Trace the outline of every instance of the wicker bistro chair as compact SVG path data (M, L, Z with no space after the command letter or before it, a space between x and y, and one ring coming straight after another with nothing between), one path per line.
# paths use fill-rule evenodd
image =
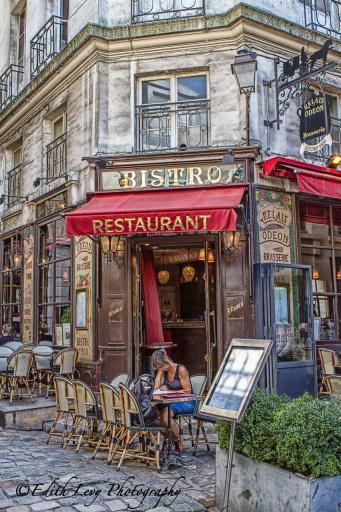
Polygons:
M326 386L329 390L329 395L332 396L341 397L341 375L337 375L333 376L327 376L325 380L326 380Z
M14 341L9 341L4 344L3 346L11 348L14 351L16 351L24 347L23 343L19 341L16 341L12 340Z
M8 375L13 373L13 371L8 369L8 359L13 355L14 351L12 348L6 346L0 346L0 399L2 398L5 393L7 380Z
M192 425L193 414L197 413L199 409L200 401L197 401L193 413L183 414L174 416L178 423L180 435L180 448L182 452L184 441L184 424L186 423L188 427L189 433L189 437L191 441L193 447L194 447L193 424ZM206 389L207 379L205 375L195 375L190 378L193 395L200 396L204 394Z
M196 430L196 434L194 442L194 446L193 455L197 455L198 444L206 444L207 451L210 451L210 442L216 444L216 441L209 441L207 435L204 424L207 423L215 424L216 420L211 417L200 412L196 412L193 416L197 423ZM200 432L202 433L202 437L200 437Z
M102 416L103 426L102 433L98 440L93 453L92 458L95 459L98 450L103 449L108 450L108 457L107 462L110 464L118 448L123 435L122 410L119 391L109 384L105 383L100 383L99 390L100 388L100 398L102 410Z
M90 445L97 444L98 440L95 434L97 435L98 427L100 421L96 397L90 387L85 383L79 380L73 380L75 400L75 418L71 430L64 443L64 449L71 440L78 441L77 444L76 451L78 452L83 441L86 440Z
M75 398L73 382L63 377L55 377L54 382L56 402L56 416L46 442L48 444L52 436L62 437L62 447L64 444L64 440L67 433L69 424L71 419L71 427L73 426L75 409L74 400ZM62 419L64 420L62 433L55 430L56 428Z
M33 370L35 377L34 385L38 381L38 392L41 396L42 386L45 382L46 388L46 398L48 398L48 391L47 393L49 378L52 371L52 365L53 351L52 347L46 346L37 345L32 350L34 358L33 359Z
M31 400L33 402L32 390L30 386L30 375L33 356L31 351L20 350L11 355L8 360L8 368L6 378L7 391L6 393L10 398L10 402L12 404L14 392L16 392L21 399L24 396L28 396ZM24 395L22 392L22 388L26 388L28 394Z
M328 387L328 383L326 380L327 376L332 376L336 375L335 362L335 358L334 360L335 353L331 350L323 348L319 348L318 351L321 365L322 373L322 378L320 390L320 393L323 393L324 389L328 393L331 391Z
M123 384L126 386L128 386L130 382L130 378L128 374L124 373L122 373L113 378L111 382L110 381L110 385L114 387L114 388L118 388L119 384Z
M160 472L161 469L160 464L160 454L161 434L164 434L165 428L158 426L150 425L146 425L142 413L135 397L131 391L121 383L119 389L123 412L123 423L124 433L122 437L122 453L117 468L118 472L126 458L131 458L141 460L149 465L152 461ZM133 443L138 440L138 446L134 448ZM153 446L153 451L150 450Z
M46 371L47 387L46 397L48 397L51 391L54 392L53 383L53 378L56 376L62 376L71 380L74 380L75 373L76 369L76 365L78 357L78 351L75 349L71 349L67 348L60 351L55 354L52 360L52 366L50 370Z

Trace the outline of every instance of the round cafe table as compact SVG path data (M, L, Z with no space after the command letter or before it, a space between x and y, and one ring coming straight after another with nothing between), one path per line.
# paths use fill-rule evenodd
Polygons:
M161 392L160 394L153 394L151 401L152 405L162 404L167 406L168 413L167 436L168 443L167 452L165 457L165 461L164 468L168 469L170 465L174 464L171 460L171 404L175 403L184 402L197 401L201 399L201 396L197 396L193 394L188 393L184 393L180 391L174 391L168 397L166 392L163 396ZM179 456L181 457L181 451Z

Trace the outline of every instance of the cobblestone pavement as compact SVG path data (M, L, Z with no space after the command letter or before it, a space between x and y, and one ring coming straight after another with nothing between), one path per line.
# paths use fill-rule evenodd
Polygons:
M36 512L52 510L65 511L92 512L113 511L117 512L126 510L164 512L176 511L181 512L209 510L199 501L203 499L212 498L214 494L215 468L214 447L209 454L201 445L198 457L192 457L190 452L185 452L182 458L184 467L170 469L160 473L141 464L128 461L118 473L114 466L109 466L104 462L105 454L100 452L96 460L91 460L91 451L83 447L77 455L73 447L62 449L56 440L51 440L50 445L45 444L47 436L44 432L4 430L0 430L0 510L6 510L10 512ZM168 491L167 496L130 496L134 487L147 491L151 489L158 490L159 494ZM58 487L53 482L57 478L60 484L59 494L64 487L64 496L47 495ZM41 484L37 492L41 495L32 495L36 484ZM23 495L18 497L16 489ZM173 496L168 492L172 488ZM28 483L31 489L28 493Z

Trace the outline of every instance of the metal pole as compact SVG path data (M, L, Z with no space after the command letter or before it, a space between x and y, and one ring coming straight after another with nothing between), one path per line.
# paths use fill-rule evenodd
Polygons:
M248 91L246 94L246 136L247 146L251 145L250 144L250 94Z
M232 468L233 456L234 443L235 433L235 428L236 424L233 420L231 423L230 433L229 448L228 459L226 469L226 474L224 494L223 505L222 512L228 512L229 508L229 500L230 488Z

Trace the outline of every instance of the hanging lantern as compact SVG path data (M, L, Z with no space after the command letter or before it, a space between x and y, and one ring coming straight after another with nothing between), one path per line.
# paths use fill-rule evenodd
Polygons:
M319 274L318 270L313 270L312 276L314 280L320 279L319 278Z
M170 273L166 270L164 269L158 272L158 279L161 285L164 285L168 283L170 277ZM164 265L164 254L163 256L163 267Z
M21 267L22 255L17 253L13 255L13 265L16 269L17 268Z
M105 235L104 236L100 236L100 244L101 250L103 255L109 262L112 261L112 257L117 255L118 251L120 237L115 235L111 236Z
M228 232L223 232L223 248L224 252L228 254L232 254L238 250L239 249L240 241L240 231L226 231Z
M193 279L195 275L195 269L191 265L187 265L183 268L182 273L182 274L185 280L185 282L191 282Z

